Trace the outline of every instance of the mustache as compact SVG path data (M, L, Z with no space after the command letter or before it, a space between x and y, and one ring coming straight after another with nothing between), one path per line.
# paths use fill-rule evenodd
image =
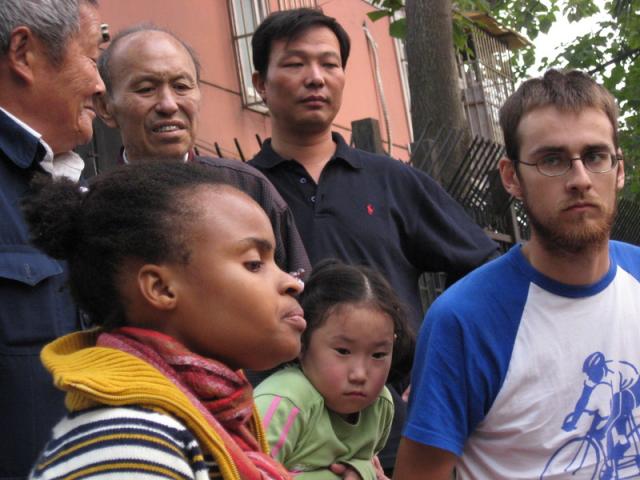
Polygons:
M590 196L580 195L564 201L559 204L561 210L566 210L576 206L583 205L587 205L592 206L600 210L604 210L605 206L604 202L596 198Z

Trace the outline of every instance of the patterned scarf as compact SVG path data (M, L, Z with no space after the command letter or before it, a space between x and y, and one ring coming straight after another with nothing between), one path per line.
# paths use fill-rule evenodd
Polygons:
M243 480L282 480L291 478L283 466L261 451L257 440L249 427L253 409L252 388L242 371L234 372L223 364L214 360L205 358L191 352L171 337L151 330L132 327L122 327L100 335L96 344L126 352L150 364L175 384L204 416L213 430L222 438Z

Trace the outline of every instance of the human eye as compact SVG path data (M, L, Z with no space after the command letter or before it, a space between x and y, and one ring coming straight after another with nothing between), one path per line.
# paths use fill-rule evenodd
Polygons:
M253 273L255 273L259 272L262 268L264 264L265 263L260 260L252 260L244 262L244 264L245 268L249 271Z
M154 88L152 85L147 84L143 84L138 86L134 88L134 92L140 94L147 94L153 92Z
M372 355L373 358L379 360L383 359L389 356L390 354L390 352L386 351L382 351L378 352L374 352Z
M568 168L570 161L562 152L549 152L543 154L537 161L537 166L540 172L547 175L554 176L563 174Z
M351 353L349 349L341 347L334 347L334 350L340 355L341 355L345 356L350 354Z
M192 89L192 85L186 82L178 82L174 84L174 89L180 92L184 92L188 91Z
M283 63L283 67L288 68L298 68L303 66L303 63L301 59L293 57L293 58L286 59Z
M563 161L564 159L563 155L559 153L547 153L538 160L538 164L542 167L556 168L564 163Z
M608 151L598 150L589 151L582 155L582 160L585 165L592 168L596 169L600 169L608 167L611 160L611 156Z

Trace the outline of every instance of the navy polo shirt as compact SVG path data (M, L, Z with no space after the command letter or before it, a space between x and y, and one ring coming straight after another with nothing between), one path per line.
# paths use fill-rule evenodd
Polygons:
M272 149L270 139L264 142L261 150L249 163L263 172L275 186L291 208L299 231L312 264L324 258L333 257L352 264L364 264L381 271L400 296L413 311L412 320L416 330L423 318L418 286L419 276L424 272L444 271L458 277L478 266L497 251L497 246L444 189L425 173L392 158L367 152L349 147L339 134L333 133L336 151L324 168L317 184L299 162L282 158Z
M25 478L50 435L51 428L66 413L63 393L55 388L51 377L41 364L39 357L42 346L59 336L79 328L78 316L67 285L66 264L49 257L29 243L28 229L20 210L21 201L29 192L29 182L46 152L38 139L0 110L0 424L3 430L0 436L0 479Z

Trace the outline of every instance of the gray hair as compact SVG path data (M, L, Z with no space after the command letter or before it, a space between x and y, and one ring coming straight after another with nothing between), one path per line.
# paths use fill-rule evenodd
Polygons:
M200 78L201 65L197 54L192 47L168 29L149 23L142 23L124 29L118 32L112 39L108 47L102 51L97 63L98 70L105 85L106 93L111 96L113 84L111 76L110 65L114 50L116 49L118 43L126 37L139 32L161 32L170 36L183 46L188 53L193 63L196 73L196 79L199 84Z
M60 64L64 57L68 40L79 31L79 5L83 2L90 5L97 6L98 0L2 0L0 11L0 51L4 54L8 53L11 37L11 33L16 27L27 26L45 45L49 58L53 64Z

